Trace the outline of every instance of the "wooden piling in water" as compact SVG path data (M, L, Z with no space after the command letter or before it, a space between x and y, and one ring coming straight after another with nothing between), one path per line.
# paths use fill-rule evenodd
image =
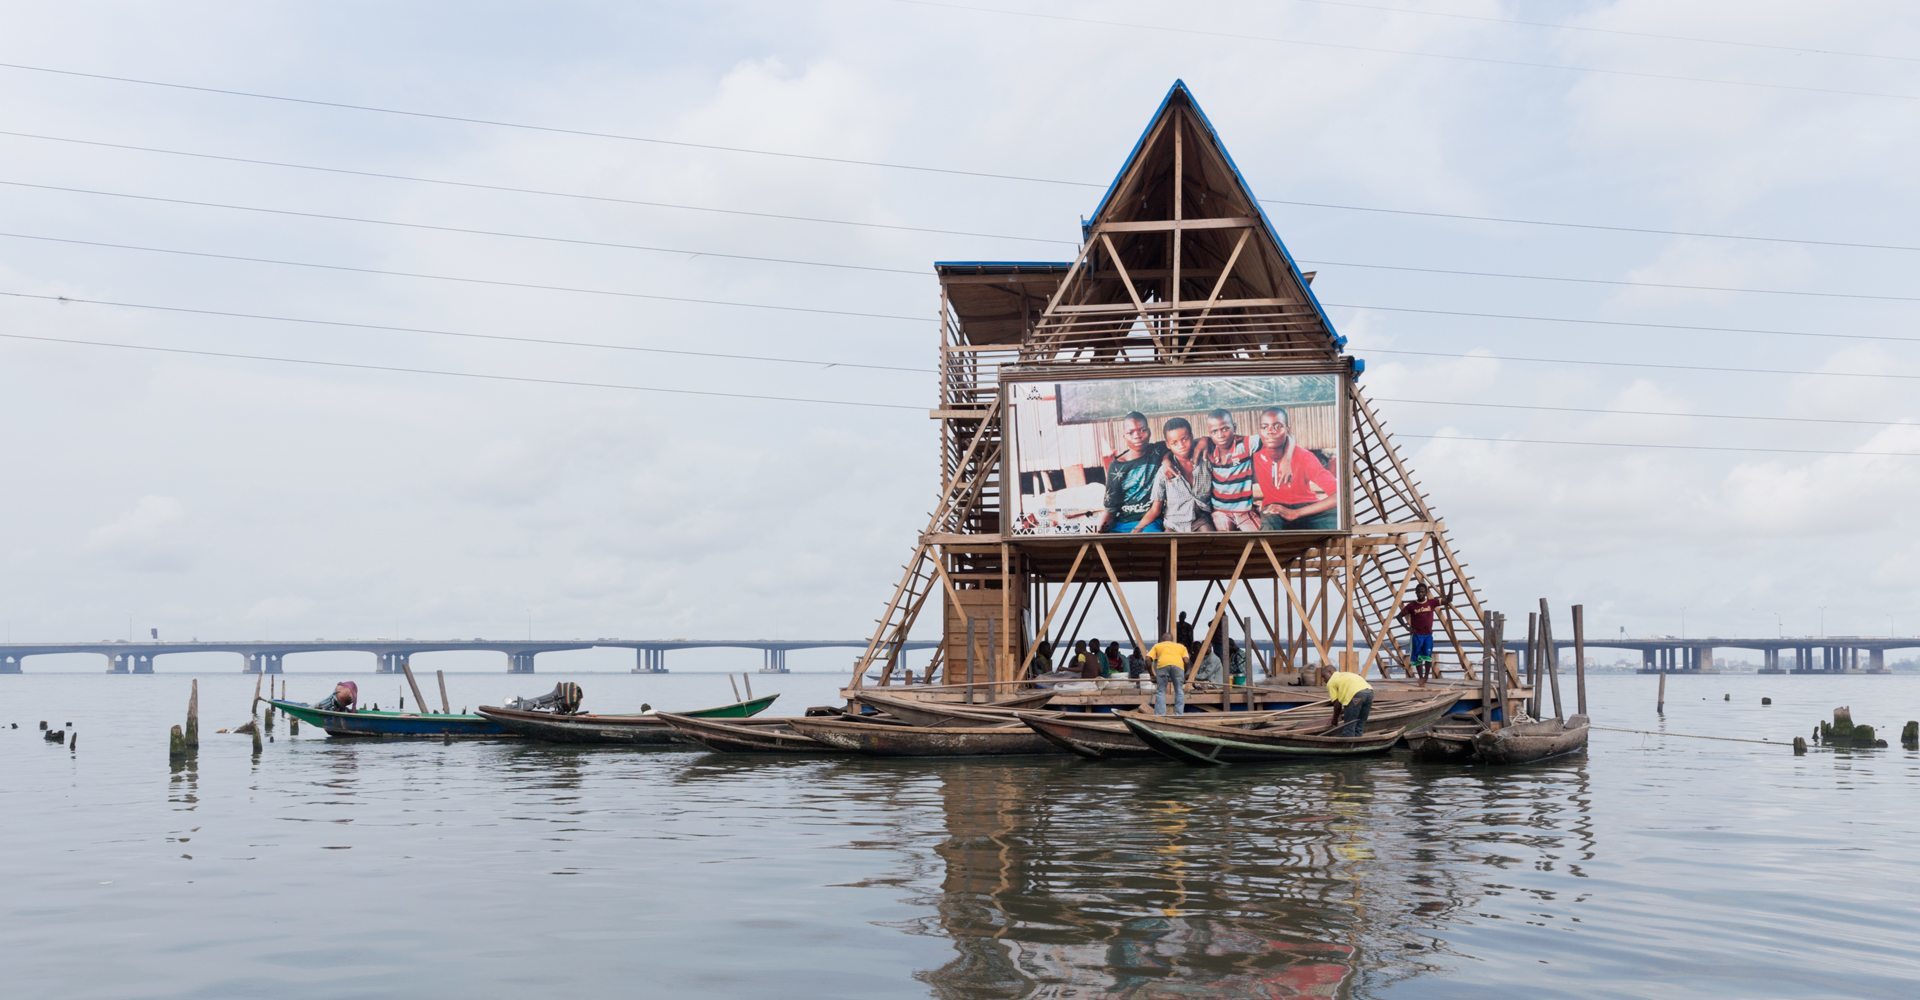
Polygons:
M1572 616L1575 657L1576 704L1577 714L1584 717L1588 714L1585 681L1585 672L1583 606L1576 603L1572 608Z
M726 675L729 681L729 684L736 702L742 701L738 684L733 675L730 673Z
M429 711L427 700L423 696L412 671L406 659L402 658L399 661L410 690L415 698L417 712L425 713Z
M198 694L197 678L192 680L186 725L184 732L184 746L189 750L197 750L199 745Z
M1539 617L1537 612L1530 612L1528 619L1527 642L1523 667L1526 682L1533 693L1528 704L1528 714L1539 717L1539 685L1538 681L1540 666Z
M451 714L450 704L444 679L444 670L436 670L436 675L442 706L443 714Z
M181 726L176 724L170 728L169 741L169 757L176 760L186 756L187 750L184 734Z
M1664 715L1664 702L1667 673L1665 670L1660 670L1659 673L1656 708L1657 714Z
M1550 684L1554 713L1557 721L1563 721L1565 717L1560 686L1557 673L1557 648L1554 644L1547 601L1543 596L1540 600L1541 616L1542 650L1544 657L1543 667Z
M751 674L743 672L742 677L742 681L746 691L747 699L752 700L754 696L751 684Z
M1492 723L1491 694L1492 672L1495 668L1498 641L1494 632L1496 616L1493 612L1484 612L1482 616L1483 656L1482 668L1480 672L1480 699L1482 724Z

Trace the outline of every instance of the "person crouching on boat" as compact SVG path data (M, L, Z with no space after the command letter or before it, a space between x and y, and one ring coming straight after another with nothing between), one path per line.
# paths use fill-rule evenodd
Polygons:
M1322 666L1319 674L1324 681L1332 707L1331 725L1340 727L1331 735L1342 736L1362 736L1373 700L1373 692L1369 683L1359 675L1348 671L1333 671L1330 667Z
M1154 690L1153 699L1154 715L1166 715L1166 690L1171 686L1175 695L1175 705L1174 714L1185 714L1185 665L1189 657L1187 648L1174 640L1174 633L1170 631L1162 634L1161 641L1148 651L1148 658L1154 665Z
M326 711L349 712L353 711L357 700L357 685L350 680L337 683L331 695L312 705L316 709Z

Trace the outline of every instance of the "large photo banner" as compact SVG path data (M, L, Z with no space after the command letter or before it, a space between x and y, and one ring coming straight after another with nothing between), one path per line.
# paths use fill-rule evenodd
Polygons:
M1155 533L1340 531L1348 524L1343 506L1342 380L1335 374L1163 377L1010 383L1007 390L1013 429L1006 500L1008 533L1019 536Z

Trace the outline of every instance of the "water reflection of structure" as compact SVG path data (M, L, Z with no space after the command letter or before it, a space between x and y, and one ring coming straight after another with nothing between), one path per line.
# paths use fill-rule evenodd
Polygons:
M1354 764L1314 770L1287 768L1202 772L1160 767L1111 767L1035 762L978 765L939 773L940 828L921 829L941 866L937 891L925 901L934 913L911 929L951 940L957 957L920 975L941 996L1337 996L1433 972L1456 960L1448 945L1449 925L1472 920L1481 897L1516 889L1503 870L1554 871L1577 877L1594 850L1584 762L1517 777L1409 768L1396 764Z

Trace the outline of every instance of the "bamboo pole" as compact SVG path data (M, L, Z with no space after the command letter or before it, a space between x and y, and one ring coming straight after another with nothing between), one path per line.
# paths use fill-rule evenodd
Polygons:
M442 707L443 714L451 714L450 703L444 678L444 671L440 670L436 670L436 675Z
M1572 616L1575 657L1576 704L1577 714L1584 718L1587 714L1587 704L1585 682L1585 672L1583 606L1577 604L1572 606Z
M733 675L730 672L727 676L736 703L741 701L740 691L737 683Z
M406 680L416 700L417 711L423 714L430 712L427 701L423 696L408 662L404 656L398 659Z
M1499 651L1494 646L1492 627L1493 617L1492 612L1482 612L1483 635L1487 638L1482 644L1484 662L1480 677L1480 708L1483 724L1488 724L1492 722L1491 703L1491 687L1492 668Z
M741 676L746 692L747 698L750 702L754 697L753 690L751 684L751 675L744 671Z
M1544 656L1544 668L1551 688L1552 700L1556 721L1564 721L1563 702L1557 672L1557 648L1554 644L1547 602L1544 597L1540 599L1542 625L1542 649Z
M1531 690L1536 692L1529 702L1528 714L1538 717L1539 713L1538 695L1539 647L1538 635L1539 631L1539 620L1537 612L1529 612L1527 642L1523 666L1526 682Z

